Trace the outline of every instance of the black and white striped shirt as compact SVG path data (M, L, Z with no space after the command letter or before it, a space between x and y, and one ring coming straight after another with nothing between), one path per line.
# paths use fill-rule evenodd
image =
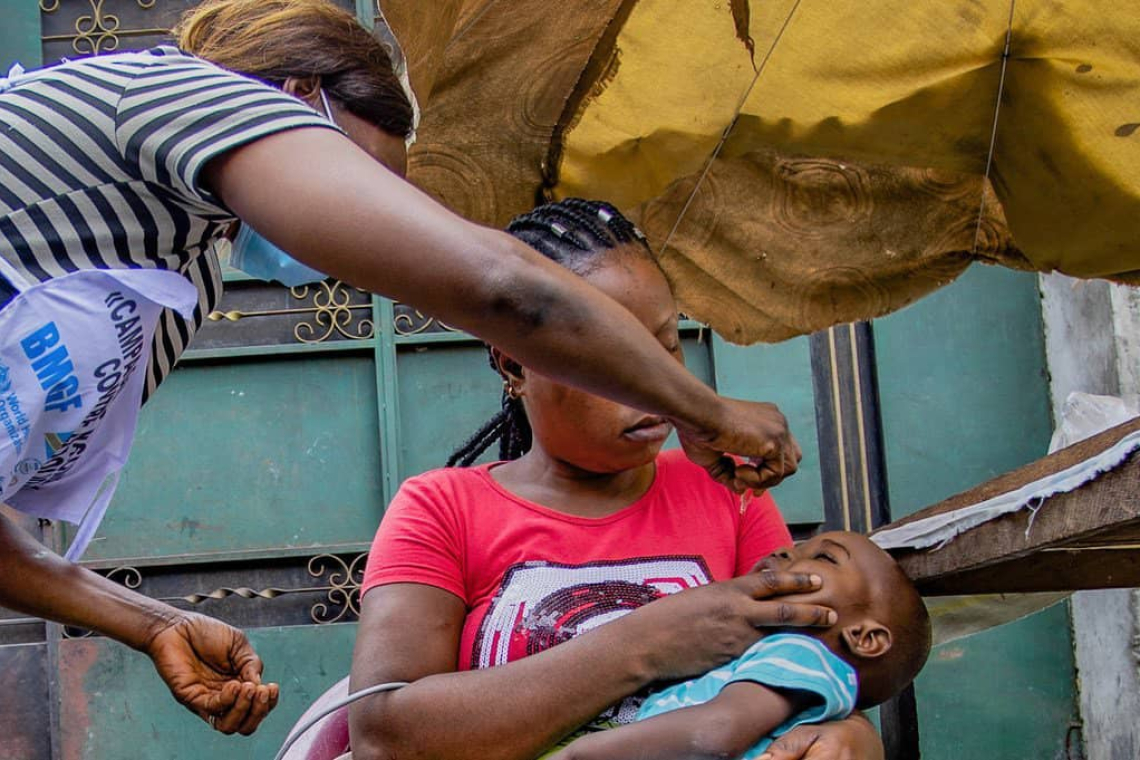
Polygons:
M180 271L199 288L199 304L192 325L168 311L156 332L148 380L148 394L167 375L203 319L217 304L221 291L220 268L212 244L236 217L201 184L201 170L210 160L238 146L279 131L301 127L335 127L304 103L263 83L220 68L169 46L148 51L96 57L65 63L20 77L0 97L0 254L15 276L31 284L87 268L154 268Z

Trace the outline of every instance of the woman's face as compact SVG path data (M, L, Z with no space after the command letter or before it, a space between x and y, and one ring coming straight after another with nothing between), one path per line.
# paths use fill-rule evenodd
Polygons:
M382 129L368 121L353 114L335 99L330 98L329 102L334 120L354 143L377 161L399 176L405 178L407 170L407 152L405 140Z
M534 447L554 459L586 472L613 473L641 466L653 461L673 427L663 419L553 381L524 367L521 381L516 381L532 428ZM630 253L614 251L608 254L608 261L584 278L627 308L679 361L683 363L675 302L664 275L642 252Z
M391 134L365 119L356 116L337 99L322 93L319 79L314 77L300 78L288 77L282 85L282 91L302 100L318 112L327 116L346 133L350 140L375 160L402 178L406 176L407 166L407 150L404 138Z

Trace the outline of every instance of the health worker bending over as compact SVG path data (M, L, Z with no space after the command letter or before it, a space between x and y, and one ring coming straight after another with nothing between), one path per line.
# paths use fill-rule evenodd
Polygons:
M741 488L770 486L795 470L800 452L775 407L720 398L682 368L626 309L508 235L463 221L402 180L413 111L385 50L351 15L322 0L214 0L189 13L177 30L179 47L82 59L0 80L0 501L31 515L83 522L69 557L78 557L111 496L106 484L127 459L141 398L162 380L220 296L221 283L212 246L239 219L302 262L360 288L398 299L494 343L531 368L674 422L691 457L719 481ZM277 685L260 683L261 662L238 630L130 592L47 551L0 515L0 605L100 632L148 654L177 699L219 731L251 733L277 700ZM756 462L734 467L726 452Z

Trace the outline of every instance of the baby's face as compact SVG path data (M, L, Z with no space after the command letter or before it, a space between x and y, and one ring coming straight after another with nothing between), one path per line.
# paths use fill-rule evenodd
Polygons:
M815 574L822 578L822 586L818 591L782 597L785 601L821 604L834 609L838 616L837 629L857 615L865 615L874 604L879 591L887 585L879 581L882 573L890 572L894 560L863 535L846 532L832 532L818 535L791 548L775 552L760 563L760 568Z

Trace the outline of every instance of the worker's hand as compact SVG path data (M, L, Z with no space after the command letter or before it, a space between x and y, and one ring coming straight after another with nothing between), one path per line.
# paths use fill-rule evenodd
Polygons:
M768 403L749 402L720 397L721 407L709 429L702 430L675 423L682 446L690 459L705 468L714 479L738 493L751 489L761 490L772 487L796 472L803 453L788 428L787 420L775 405ZM746 460L738 463L730 454Z
M279 689L278 684L261 684L262 663L241 631L217 620L192 613L182 613L157 630L142 649L150 656L158 673L170 689L175 699L206 721L216 730L225 734L239 733L246 735L253 733L264 718L277 704Z
M884 760L884 748L881 740L870 722L859 713L844 720L815 725L802 725L793 729L776 740L758 760Z

